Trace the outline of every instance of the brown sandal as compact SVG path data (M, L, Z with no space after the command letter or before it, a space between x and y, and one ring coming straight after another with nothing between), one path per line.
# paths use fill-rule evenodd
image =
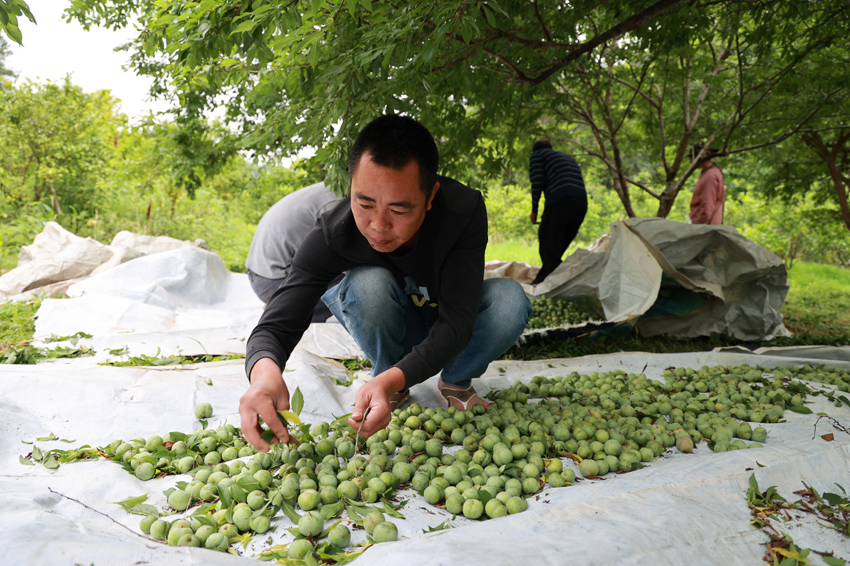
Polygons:
M409 401L410 397L410 388L406 388L388 397L389 407L391 412L397 408L400 408Z
M467 410L477 404L481 404L486 408L488 404L484 399L477 395L473 386L462 390L452 389L446 386L441 379L438 382L438 391L448 407L451 407L450 399L457 400L461 406L460 410ZM476 397L481 400L481 403L474 403L473 401Z

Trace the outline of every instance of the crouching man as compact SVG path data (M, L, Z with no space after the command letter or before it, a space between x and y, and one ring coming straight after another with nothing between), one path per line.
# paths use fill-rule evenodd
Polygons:
M487 216L482 194L438 173L438 150L427 128L409 117L385 115L368 124L355 139L349 159L350 195L324 215L298 248L288 275L270 300L247 345L246 370L251 385L240 401L241 426L250 444L265 451L269 446L260 438L259 415L283 443L290 439L274 412L289 409L289 392L281 373L287 360L309 324L313 307L320 296L372 363L372 379L359 389L349 423L367 437L387 426L393 410L409 398L410 388L441 372L438 388L447 405L465 409L477 404L488 405L475 392L471 382L512 345L528 323L532 306L518 283L509 279L483 280L484 256L487 240ZM326 291L328 283L343 272L347 272L342 282ZM371 409L362 423L367 407Z

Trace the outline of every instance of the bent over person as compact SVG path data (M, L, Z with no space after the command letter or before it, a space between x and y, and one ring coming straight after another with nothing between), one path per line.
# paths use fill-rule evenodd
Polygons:
M270 208L262 217L253 236L246 262L247 274L253 290L263 303L268 303L270 298L286 277L297 248L306 236L316 225L318 219L338 202L339 198L321 182L303 188L286 195ZM316 303L311 322L325 322L331 315L325 304L320 300ZM337 284L339 280L334 280L331 284Z
M542 266L532 284L539 284L560 265L563 255L577 235L587 212L587 196L581 171L576 161L572 156L553 150L549 141L541 140L534 144L530 160L529 175L531 184L532 202L531 223L537 224L538 205L541 194L545 195L545 207L538 231L539 250Z
M476 394L471 382L516 341L527 325L532 306L518 283L509 279L483 280L484 254L487 242L487 216L482 194L450 178L438 176L438 149L429 131L414 119L390 114L370 122L356 138L349 158L350 196L325 213L297 250L288 275L270 300L247 345L246 370L251 385L240 401L241 428L253 446L266 451L269 447L260 437L259 416L268 424L281 442L290 440L274 411L289 409L289 391L281 374L286 362L308 325L313 304L320 297L353 337L373 365L372 379L359 388L349 424L367 437L388 425L392 410L409 399L410 388L443 371L437 387L448 405L464 409L487 403ZM326 292L327 284L344 271L344 279Z

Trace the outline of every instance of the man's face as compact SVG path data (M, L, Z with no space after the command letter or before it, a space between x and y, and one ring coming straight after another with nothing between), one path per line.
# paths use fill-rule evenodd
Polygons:
M401 169L392 169L376 165L368 152L363 154L351 181L351 209L358 229L376 251L400 255L412 250L415 245L418 232L424 220L426 211L431 209L431 202L439 186L438 182L427 200L419 185L419 165L414 159Z

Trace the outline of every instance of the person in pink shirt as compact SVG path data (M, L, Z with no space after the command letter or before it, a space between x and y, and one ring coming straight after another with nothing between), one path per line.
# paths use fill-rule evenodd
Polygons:
M724 215L725 194L724 177L720 168L710 160L710 155L718 153L712 148L708 153L696 166L702 171L694 189L690 205L689 219L691 224L701 224L718 225L723 223ZM704 146L700 143L693 147L692 157L697 156Z

